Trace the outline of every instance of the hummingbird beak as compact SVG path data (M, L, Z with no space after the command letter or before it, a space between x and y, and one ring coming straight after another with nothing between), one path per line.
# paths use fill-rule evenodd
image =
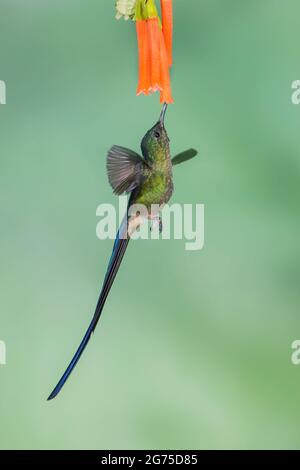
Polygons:
M168 104L167 106L167 103L164 103L162 109L160 116L159 121L162 125L164 125L164 121L167 108Z

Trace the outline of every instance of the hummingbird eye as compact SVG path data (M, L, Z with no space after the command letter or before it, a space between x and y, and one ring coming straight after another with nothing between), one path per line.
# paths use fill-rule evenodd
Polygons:
M158 139L160 137L160 133L158 131L154 131L154 136Z

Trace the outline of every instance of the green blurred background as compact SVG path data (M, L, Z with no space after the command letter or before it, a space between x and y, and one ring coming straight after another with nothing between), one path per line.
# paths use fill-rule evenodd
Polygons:
M299 0L174 0L175 22L173 85L175 104L168 112L167 125L174 154L192 145L199 150L200 157L176 169L174 203L205 203L205 248L200 252L186 252L183 241L138 241L131 244L95 335L61 395L51 403L45 400L76 349L92 316L113 242L96 240L96 207L103 202L118 203L107 182L105 167L106 150L114 143L138 149L141 138L157 117L160 109L158 96L136 98L137 58L134 24L115 21L113 0L0 0L0 78L7 84L7 105L0 106L1 296L0 338L7 344L7 365L0 367L0 448L5 449L117 449L300 448L300 368L291 364L291 342L300 337L299 286L300 279L299 216L300 107L291 104L291 82L300 78L299 25Z

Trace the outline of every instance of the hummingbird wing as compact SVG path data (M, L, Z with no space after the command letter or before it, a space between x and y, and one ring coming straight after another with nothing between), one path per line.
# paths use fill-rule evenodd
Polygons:
M130 239L127 233L128 218L126 213L116 237L112 253L107 270L102 288L95 311L93 318L74 356L66 370L58 383L48 398L48 400L55 398L62 388L75 367L88 343L92 334L96 327L100 317L107 297L114 281Z
M125 192L127 193L132 191L141 184L143 169L146 165L146 164L142 157L135 152L127 148L114 145L108 152L107 157L107 173L109 182L115 194L119 195Z
M172 158L172 165L174 166L189 160L193 158L198 154L197 150L193 149L189 149L179 154Z

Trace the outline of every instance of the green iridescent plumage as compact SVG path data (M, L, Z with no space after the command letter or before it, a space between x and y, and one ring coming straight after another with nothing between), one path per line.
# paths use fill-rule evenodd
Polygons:
M120 146L113 146L108 153L107 164L108 179L115 193L120 195L124 192L132 192L130 200L130 204L143 204L149 212L153 204L163 205L168 202L173 192L173 182L172 167L176 164L180 163L191 158L197 154L196 150L191 149L171 159L170 148L170 141L164 125L164 119L167 106L164 104L159 121L146 133L141 142L142 157L133 151Z
M152 204L157 204L161 205L167 203L171 196L173 191L172 167L169 144L169 139L163 123L164 122L160 121L148 131L142 140L141 147L144 159L146 163L142 168L142 172L144 177L139 187L138 186L132 196L132 203L141 204L145 205L149 212Z

